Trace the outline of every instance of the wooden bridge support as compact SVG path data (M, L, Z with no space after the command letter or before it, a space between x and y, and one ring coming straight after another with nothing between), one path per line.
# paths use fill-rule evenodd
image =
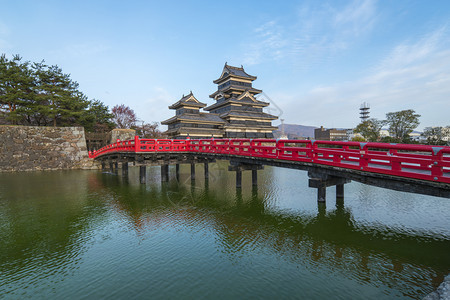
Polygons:
M240 170L236 170L236 188L241 188L242 186L242 171Z
M253 170L252 171L252 184L253 186L257 186L258 185L257 180L257 170L255 169Z
M195 181L195 163L191 163L191 181Z
M204 176L206 182L209 178L209 167L208 162L205 162L204 165Z
M180 165L178 164L176 164L175 168L176 180L179 181L180 179Z
M102 160L101 163L101 167L103 172L106 168L106 165L105 161Z
M340 177L333 176L323 173L308 172L308 176L310 177L309 182L309 187L317 188L318 192L317 196L318 195L317 199L320 204L326 202L326 188L329 186L336 186L336 199L344 199L344 184L351 182L348 179Z
M164 182L168 182L169 180L169 166L168 164L165 164L161 165L161 181Z
M344 197L344 184L337 184L336 187L336 198L340 198L343 199Z
M145 184L146 182L146 166L141 166L139 167L140 169L140 182L141 184Z
M122 162L122 176L124 177L128 176L128 162Z
M113 162L109 162L109 168L111 173L115 172L114 171L114 163Z
M247 164L231 161L230 160L230 165L228 169L230 171L235 171L236 173L236 188L241 188L242 186L242 171L247 170L252 170L252 185L255 186L257 185L257 170L261 170L265 167L263 165L253 164Z

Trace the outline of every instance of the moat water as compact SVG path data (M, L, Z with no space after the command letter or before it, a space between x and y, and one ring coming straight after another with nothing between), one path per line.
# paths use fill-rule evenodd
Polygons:
M182 164L180 182L176 179L171 165L169 183L160 183L160 167L148 167L146 185L139 184L138 169L130 167L129 177L94 171L64 171L0 174L0 299L255 299L364 299L421 298L435 289L450 271L450 199L398 192L369 186L354 182L345 185L345 201L336 201L333 187L328 188L326 206L317 204L316 190L308 187L307 172L268 167L258 173L259 185L255 190L251 185L251 171L243 172L243 189L236 191L234 173L227 171L227 163L210 164L210 179L205 184L202 165L197 165L195 185L189 180L190 166Z

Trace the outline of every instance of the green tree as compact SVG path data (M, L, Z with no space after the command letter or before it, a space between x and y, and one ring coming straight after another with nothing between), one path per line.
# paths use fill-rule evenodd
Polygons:
M439 126L435 127L426 127L421 135L427 139L427 143L433 145L446 145L450 140L450 126L442 127Z
M8 60L4 54L0 55L0 108L6 115L8 120L12 121L15 125L22 117L20 113L20 108L27 104L28 99L33 98L33 92L32 88L34 84L32 73L29 68L29 62L22 62L22 58L18 55L14 55L12 60Z
M386 123L388 124L389 128L390 135L395 139L402 141L406 141L410 139L409 134L420 124L419 119L420 115L415 113L415 111L411 109L407 110L404 110L396 112L391 112L386 114Z
M109 111L109 108L100 101L95 99L90 102L89 107L86 114L82 125L85 127L86 131L93 132L104 132L109 131L115 127L115 124L111 121L113 116Z
M46 126L50 125L57 126L85 126L89 131L101 128L111 129L114 125L111 121L112 115L107 107L98 100L89 100L79 89L78 83L72 80L68 74L63 73L62 69L55 65L51 66L46 65L43 61L38 63L22 62L22 58L16 55L9 61L4 54L0 56L0 122L7 122L15 124Z
M380 131L385 123L385 121L381 121L374 118L370 119L360 123L354 130L355 133L359 133L360 134L368 141L375 142L373 141L378 141L380 138Z

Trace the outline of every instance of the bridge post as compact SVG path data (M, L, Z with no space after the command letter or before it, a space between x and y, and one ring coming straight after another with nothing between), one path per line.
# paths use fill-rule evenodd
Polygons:
M167 164L163 164L162 166L161 164L161 181L163 182L167 182L169 179L169 166Z
M321 186L323 187L318 187L318 202L323 203L327 202L326 201L326 186Z
M204 165L204 174L205 180L208 180L209 178L209 167L208 162L205 162Z
M122 162L122 176L124 177L128 176L128 162Z
M114 164L114 173L117 174L118 172L118 162L117 160Z
M145 184L146 182L146 166L140 166L140 182L141 184Z
M113 173L114 171L114 163L111 161L109 164L110 172Z
M255 169L253 170L252 171L252 184L253 186L257 186L258 185L257 180L257 170Z
M101 167L103 171L107 168L106 167L105 161L102 160L101 163Z
M191 181L195 181L195 163L191 163Z
M336 185L336 199L344 197L344 184L351 182L348 179L334 176L323 173L318 173L309 171L308 176L310 177L309 182L309 187L317 188L318 192L318 196L317 199L319 203L326 202L326 187Z
M239 170L236 170L236 188L241 188L242 186L242 172L239 168Z
M336 199L340 198L341 199L345 198L344 197L344 184L337 184L336 187Z
M248 164L239 162L231 161L230 160L230 165L228 169L230 171L235 171L236 173L236 188L241 188L242 186L242 171L247 170L252 170L252 183L255 187L257 184L257 170L261 170L265 167L263 165L255 164Z
M179 181L180 177L180 165L178 164L176 164L176 180Z

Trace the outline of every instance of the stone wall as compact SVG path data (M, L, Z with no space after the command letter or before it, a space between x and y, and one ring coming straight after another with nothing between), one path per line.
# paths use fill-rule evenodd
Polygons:
M58 169L91 169L98 168L98 164L88 157L84 132L84 128L80 127L46 127L24 126L14 126L6 125L0 127L0 172L11 171L57 170Z
M113 129L111 132L111 140L110 142L111 144L117 142L117 140L125 141L126 140L134 139L136 134L136 131L132 129Z

